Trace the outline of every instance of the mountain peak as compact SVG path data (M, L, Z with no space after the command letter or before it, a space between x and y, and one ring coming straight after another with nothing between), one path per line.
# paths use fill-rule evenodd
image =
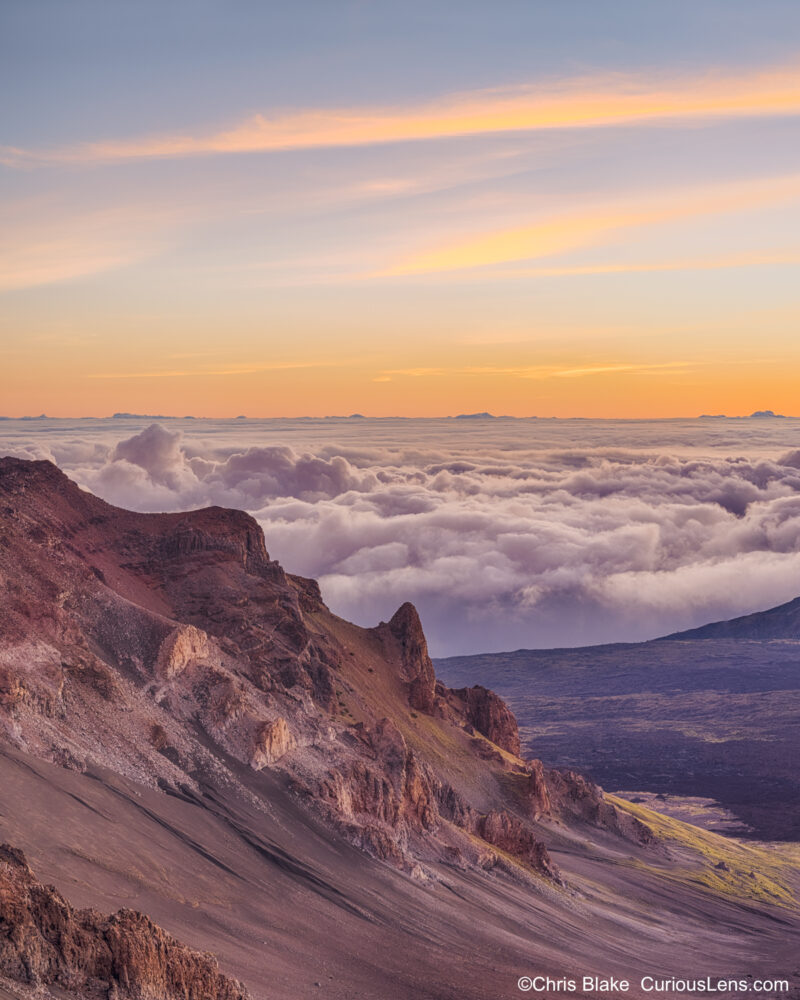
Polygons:
M419 615L413 604L406 602L397 611L388 624L388 630L399 645L399 655L402 679L409 684L409 703L412 708L427 712L432 711L435 700L435 688L436 680L433 665L428 652L427 644Z
M103 766L163 788L199 789L196 774L228 767L215 749L253 770L278 769L328 822L369 851L406 869L449 850L468 864L504 864L492 845L512 854L517 843L520 872L555 877L533 826L528 802L494 791L497 771L529 776L532 766L519 758L520 742L514 716L498 696L482 687L452 692L437 683L418 611L406 601L387 622L367 631L340 621L325 608L316 582L289 576L269 558L261 526L245 512L214 507L174 514L142 514L118 509L79 489L50 463L11 459L0 465L0 535L0 575L10 595L0 633L0 711L11 712L22 747L53 760L77 760L76 767ZM442 769L438 745L451 746L449 765ZM427 728L419 727L419 712L430 718ZM457 760L462 778L450 770Z
M261 528L246 513L216 508L173 514L141 514L116 508L79 489L51 465L6 460L0 470L0 784L10 801L26 802L24 825L12 811L0 819L45 878L99 909L73 912L58 891L41 890L21 854L0 850L0 994L8 976L28 984L11 995L32 996L29 968L66 996L171 997L172 968L192 995L210 1000L240 1000L239 986L186 952L157 923L199 948L209 947L260 996L311 996L324 984L332 995L484 997L530 965L554 972L553 957L566 949L587 969L602 948L616 958L617 974L664 964L663 940L681 968L708 970L708 954L697 955L698 903L734 935L786 932L753 895L741 861L726 853L725 893L705 893L705 862L686 840L676 861L651 833L652 814L609 798L583 776L522 757L516 718L500 697L481 685L451 689L436 679L419 615L410 603L373 629L356 626L329 612L314 581L292 576L269 559ZM46 915L55 915L71 957L63 972L57 941L46 972L36 972ZM129 980L109 975L85 988L103 940ZM630 927L642 927L628 952L618 950L621 901ZM118 899L134 897L137 908L102 917ZM732 944L708 938L726 962Z

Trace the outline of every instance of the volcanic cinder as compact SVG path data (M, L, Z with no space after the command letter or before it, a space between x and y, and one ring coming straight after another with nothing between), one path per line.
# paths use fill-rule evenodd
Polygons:
M0 822L8 903L0 913L0 996L89 995L164 997L179 967L187 997L215 1000L247 988L254 998L351 997L475 998L515 993L519 975L612 974L638 982L638 974L793 974L797 871L788 856L723 840L609 796L575 771L557 771L522 756L516 719L499 697L481 685L451 690L436 679L418 614L409 603L372 629L354 626L329 612L314 581L289 575L268 556L262 531L250 515L217 507L177 514L139 514L117 509L80 489L49 463L0 459ZM163 965L105 960L111 927L129 951L166 954ZM66 931L77 925L103 960L94 966Z

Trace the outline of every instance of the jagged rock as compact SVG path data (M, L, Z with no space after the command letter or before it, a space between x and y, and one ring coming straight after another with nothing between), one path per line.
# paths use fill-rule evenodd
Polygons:
M245 715L247 708L247 700L241 682L223 671L212 668L202 672L193 690L199 702L205 710L208 723L216 729L224 729L231 723Z
M248 994L239 983L222 975L213 956L193 951L162 930L141 913L123 909L108 918L94 910L75 910L55 889L38 883L22 852L5 843L0 846L0 973L14 981L33 986L55 986L79 1000L112 996L127 1000L248 1000Z
M452 822L457 826L472 831L476 830L477 823L477 815L465 798L448 783L440 782L436 788L436 799L440 813L444 818Z
M452 693L463 702L466 721L480 733L500 747L515 756L519 756L521 747L516 718L500 696L484 687L478 685L473 687L454 690Z
M219 553L233 556L249 572L270 578L283 577L283 573L278 564L270 560L265 544L263 532L257 521L250 515L242 511L218 507L210 507L184 515L173 516L171 530L162 537L159 554L165 559L181 559L190 555L206 553Z
M279 717L273 721L265 723L258 728L255 738L251 766L258 770L275 762L297 746L296 740L283 717Z
M375 732L369 734L370 742L376 754L376 762L373 766L358 759L350 762L349 766L331 771L318 786L316 797L325 803L339 816L349 821L361 816L378 820L386 825L385 834L394 838L396 844L408 831L417 832L433 830L439 821L437 802L436 781L431 771L406 744L402 736L388 720L382 720Z
M537 819L541 816L551 814L551 804L542 761L533 759L527 762L530 770L526 791L528 801L530 805L532 819Z
M492 810L479 821L479 835L488 843L524 861L537 871L554 879L558 878L557 870L551 861L547 849L519 819L505 811Z
M407 760L403 802L404 806L403 814L413 828L428 830L434 828L438 820L438 813L433 785L432 775L429 768L421 762L414 752L410 751Z
M62 667L101 696L106 701L110 702L119 697L119 685L110 668L97 657L90 655L83 657L77 657L70 662L62 662Z
M393 638L399 655L402 679L408 684L408 699L411 707L420 711L429 712L434 708L436 679L419 616L414 606L406 601L398 610L387 625L378 627Z
M351 763L346 772L338 769L330 773L318 786L315 797L331 806L335 814L351 821L360 814L380 820L391 827L396 827L400 813L400 800L392 782L377 769L358 760Z
M402 777L406 764L408 753L408 748L405 740L395 724L389 718L381 718L372 730L367 730L367 735L370 745L386 770L397 778L398 784L402 783Z
M325 607L320 590L319 584L316 580L295 575L291 575L286 577L289 582L295 589L298 593L301 611L312 613Z
M28 641L0 650L0 707L10 710L23 705L49 718L63 713L64 672L61 654L54 645L41 641Z
M25 694L25 688L20 677L7 666L0 664L0 708L9 710L18 704L22 702Z
M208 634L191 625L185 625L177 628L164 640L159 650L155 666L155 670L158 675L166 679L170 679L181 673L192 663L207 657L209 653Z
M315 702L327 711L331 710L335 703L335 694L334 671L339 667L339 660L334 650L321 641L312 642L303 621L299 619L281 631L284 637L290 634L291 627L294 644L299 648L299 653L283 656L273 664L273 674L285 688L290 688L296 686L308 692ZM272 685L263 684L265 691Z
M349 838L361 848L380 860L388 862L397 867L403 867L406 862L406 857L396 838L382 827L375 825L354 825L346 826L342 829Z
M599 787L577 772L569 770L551 770L548 774L549 795L552 803L558 807L558 811L561 816L579 820L619 834L628 839L643 845L656 844L657 840L651 829L633 816L621 812L605 799Z
M29 753L82 771L101 767L153 788L201 795L208 774L237 786L243 772L231 763L277 768L294 788L305 790L312 808L376 856L412 871L416 864L453 855L475 864L475 834L495 840L526 864L544 864L533 822L549 814L628 829L601 795L566 778L553 778L536 762L518 761L519 735L514 717L501 698L481 686L452 691L436 682L419 616L409 603L376 629L359 629L329 613L314 581L287 576L268 556L260 528L249 515L213 508L180 514L144 514L116 509L80 489L49 464L0 458L0 635L0 737Z

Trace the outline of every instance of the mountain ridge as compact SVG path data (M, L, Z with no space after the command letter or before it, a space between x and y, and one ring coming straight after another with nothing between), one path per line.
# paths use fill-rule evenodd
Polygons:
M15 709L25 748L25 719L29 724L31 745L60 759L112 761L121 773L168 789L187 782L187 758L194 759L186 724L197 721L223 750L252 767L288 766L295 790L368 851L413 870L420 841L428 851L439 829L446 835L440 850L479 864L508 862L489 848L501 836L503 849L541 873L557 880L544 848L526 826L528 809L524 789L511 796L502 794L501 817L485 818L498 810L470 806L470 777L453 787L454 770L445 763L440 775L431 766L431 753L442 759L442 743L483 769L517 774L523 785L536 765L520 760L516 720L486 687L454 692L437 683L418 613L408 602L387 622L362 630L330 614L314 581L288 575L268 554L260 525L247 513L214 507L176 514L139 514L120 510L79 489L51 464L0 459L1 545L0 562L16 568L1 626L7 645L0 655L0 694L7 707ZM68 737L59 722L68 710L66 690L74 681L95 704L74 706L91 738L76 753L74 726ZM118 751L123 729L107 707L122 700L132 724L125 735L125 752ZM14 553L14 534L21 526L27 552L31 543L40 550L38 564ZM430 748L417 721L421 712L433 720ZM568 792L561 803L554 795L552 810L571 811ZM199 748L193 763L219 767ZM475 834L486 843L488 855L475 850ZM104 748L105 760L96 756L90 743Z
M581 769L606 788L662 795L711 799L729 812L741 835L771 840L797 840L800 835L800 783L792 763L800 749L796 720L800 712L800 601L799 597L777 607L639 643L624 643L546 650L541 649L438 659L435 666L449 684L489 682L509 703L519 720L524 743L551 766Z
M731 898L700 888L678 873L709 865L687 845L680 865L639 812L605 799L599 788L573 769L552 770L533 757L521 758L517 721L498 695L479 684L450 688L436 677L416 609L404 603L390 620L366 630L339 619L324 605L316 582L288 574L270 558L260 527L249 515L216 507L176 514L139 514L114 508L76 486L49 463L0 458L0 774L7 808L0 811L0 833L77 904L117 910L122 899L192 946L219 954L221 969L246 983L256 998L312 996L324 981L331 996L480 997L524 971L534 942L539 966L557 973L566 952L595 964L614 942L622 905L647 941L615 959L618 972L630 961L656 961L662 932L647 931L654 921L668 930L686 963L709 966L697 938L712 913L736 926L768 928L788 889L754 895L739 874L727 876ZM743 953L744 936L736 931L713 946L721 970ZM674 901L657 903L676 878L684 879ZM698 916L684 926L678 917L689 905ZM779 877L792 886L793 868L785 865ZM26 801L24 815L9 804Z
M780 605L725 620L712 622L695 628L668 634L655 641L725 638L763 639L795 639L800 641L800 596Z

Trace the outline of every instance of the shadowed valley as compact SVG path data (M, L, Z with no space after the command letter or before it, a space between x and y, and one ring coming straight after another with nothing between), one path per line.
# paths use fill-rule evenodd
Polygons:
M547 650L526 650L437 660L437 669L449 683L489 683L510 703L518 718L524 742L550 765L580 768L605 788L716 800L730 815L732 828L763 840L800 841L800 776L796 765L800 755L800 598L781 607L643 643Z

